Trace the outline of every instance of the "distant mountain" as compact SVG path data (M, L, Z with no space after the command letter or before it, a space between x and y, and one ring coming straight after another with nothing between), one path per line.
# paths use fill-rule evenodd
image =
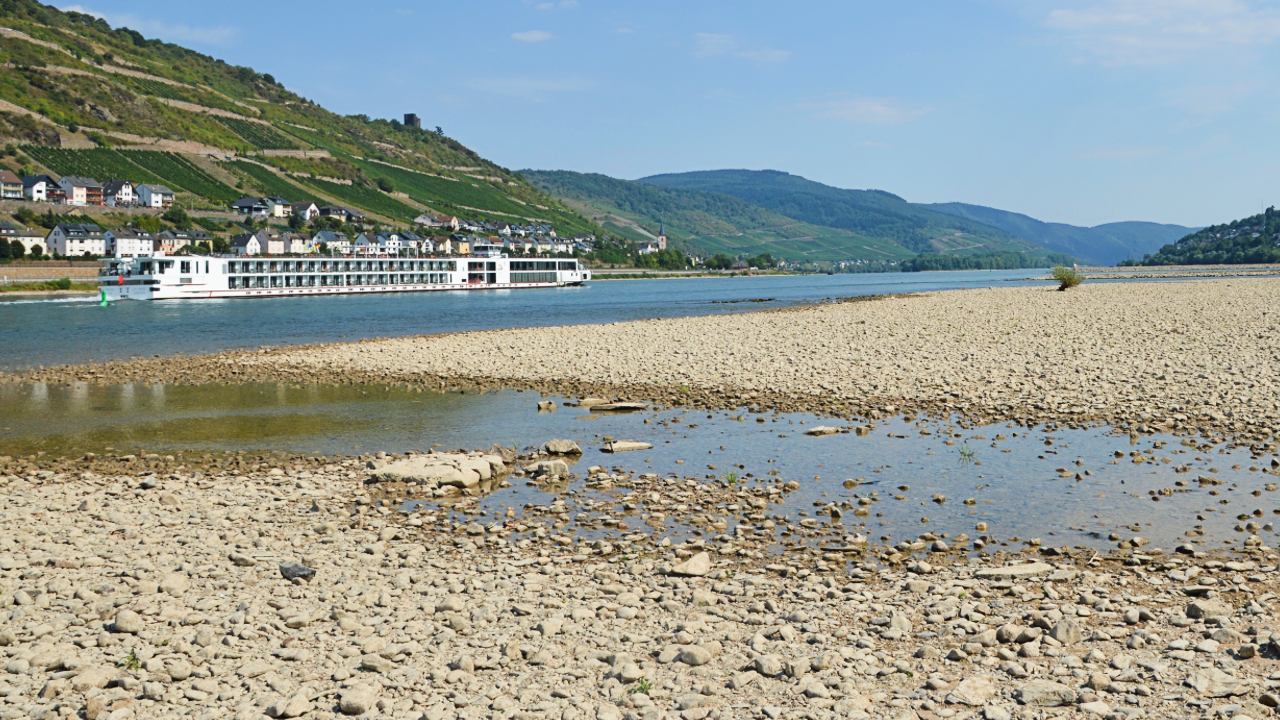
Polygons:
M786 260L807 261L862 259L871 260L891 260L911 258L915 253L890 240L860 235L851 231L805 223L726 194L642 184L601 175L561 171L524 170L519 172L533 185L613 233L638 241L653 240L663 225L672 243L692 254L758 255L764 252Z
M1163 246L1155 254L1125 264L1156 266L1162 265L1256 264L1280 262L1280 213L1269 207L1264 213L1223 224L1208 227L1187 235L1173 243Z
M893 194L878 190L850 190L837 188L779 171L718 170L652 176L636 181L643 184L726 194L806 223L846 230L861 236L890 242L917 253L931 252L975 254L997 252L1043 252L1043 247L981 222L915 205Z
M1106 224L1090 228L1040 221L1025 215L987 207L962 203L944 203L940 204L922 204L917 206L983 223L1035 243L1049 251L1073 255L1093 264L1110 265L1129 258L1139 258L1196 230L1182 226L1144 222L1122 222Z

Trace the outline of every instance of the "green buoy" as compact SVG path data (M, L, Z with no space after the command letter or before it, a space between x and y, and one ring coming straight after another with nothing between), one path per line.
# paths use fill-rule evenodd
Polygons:
M106 308L109 304L106 297L105 289L100 289L101 296L100 305Z

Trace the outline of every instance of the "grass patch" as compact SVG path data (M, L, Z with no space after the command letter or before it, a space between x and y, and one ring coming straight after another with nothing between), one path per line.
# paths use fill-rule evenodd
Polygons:
M0 285L0 293L15 292L72 291L97 292L97 285L82 283L74 283L68 278L62 278L57 280L37 283L18 283L6 285Z
M1060 265L1053 268L1052 273L1052 277L1059 282L1059 291L1065 291L1079 285L1085 280L1085 276L1072 268Z

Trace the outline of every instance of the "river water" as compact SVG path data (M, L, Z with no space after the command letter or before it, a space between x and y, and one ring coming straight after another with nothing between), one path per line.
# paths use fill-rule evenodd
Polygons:
M832 298L1034 283L1028 279L1045 274L1043 270L1013 270L887 274L780 276L598 281L583 287L528 290L469 291L285 298L151 302L121 302L102 308L93 297L0 299L0 371L155 355L196 354L241 347L345 341L357 339L521 327L568 325L741 312L789 306Z

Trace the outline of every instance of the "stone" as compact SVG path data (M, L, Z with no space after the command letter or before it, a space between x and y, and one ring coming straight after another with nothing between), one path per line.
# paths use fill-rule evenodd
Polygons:
M783 672L783 665L782 658L777 655L770 654L758 656L753 662L753 666L756 672L766 677L775 677L779 675Z
M815 426L805 431L805 435L817 437L834 435L840 432L839 428L828 426Z
M582 451L578 444L572 440L560 439L554 439L549 441L544 445L544 449L548 454L557 455L581 455Z
M360 667L365 670L382 673L387 673L392 671L396 667L394 662L379 655L373 654L362 655Z
M1214 600L1204 599L1198 599L1187 604L1186 613L1187 617L1195 619L1205 619L1213 617L1230 617L1233 612L1232 608L1224 604Z
M265 714L273 718L291 718L300 716L311 711L314 706L305 693L298 693L286 698L280 698L270 705L264 710Z
M556 459L554 460L543 460L526 467L526 471L530 473L535 479L557 480L569 477L569 465L563 460Z
M240 667L237 671L237 675L243 678L250 679L258 677L267 674L275 669L275 665L265 660L253 660Z
M1087 715L1092 715L1104 717L1111 713L1111 707L1106 703L1101 700L1079 704L1078 708L1081 712Z
M1228 674L1216 668L1208 668L1191 671L1184 683L1206 697L1226 697L1247 694L1252 688L1252 683Z
M1082 641L1083 637L1082 629L1077 621L1069 618L1062 618L1053 628L1050 632L1049 636L1063 645L1068 646L1076 644Z
M962 704L970 706L978 706L985 705L989 699L995 695L997 691L996 685L990 678L979 676L971 676L961 681L946 697L946 702L953 704Z
M106 714L108 707L104 699L100 696L95 696L87 699L82 712L86 720L98 720Z
M189 678L194 671L193 666L188 662L184 660L176 660L168 662L166 669L172 680L179 681L183 681Z
M690 645L684 647L678 657L679 661L688 665L696 667L706 664L712 660L712 655L710 651L698 645Z
M607 442L602 449L608 453L615 453L646 450L652 449L653 445L647 442L628 440Z
M1070 705L1076 702L1077 695L1074 689L1062 684L1047 680L1034 680L1024 685L1018 692L1019 700L1025 705L1039 707L1058 707Z
M1105 673L1100 672L1096 672L1090 674L1086 682L1086 686L1091 689L1097 691L1107 691L1110 687L1112 682L1110 676Z
M690 576L705 576L710 572L711 566L711 560L710 555L706 552L700 552L683 562L672 566L671 573L675 575Z
M236 552L234 552L229 554L229 560L235 565L241 567L252 567L257 564L257 560L250 556Z
M280 574L287 580L292 581L296 579L300 579L308 582L314 578L316 574L316 570L297 563L286 563L279 566Z
M347 715L362 715L375 708L377 703L379 686L368 684L360 684L342 691L338 707L340 712Z
M186 592L190 585L190 579L185 573L172 573L165 576L159 583L159 591L172 595L176 597L181 595Z
M137 613L131 610L122 610L116 614L113 624L113 630L117 633L123 633L136 634L142 631L144 624L142 617Z
M90 689L103 689L119 671L103 666L91 666L82 670L71 679L71 686L74 691L82 693Z

